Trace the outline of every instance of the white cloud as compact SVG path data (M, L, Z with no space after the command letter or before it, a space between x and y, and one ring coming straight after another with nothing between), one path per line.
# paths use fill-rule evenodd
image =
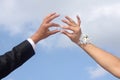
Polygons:
M20 2L17 0L4 0L0 1L0 13L1 11L0 16L0 24L3 26L0 26L1 27L8 32L13 35L17 35L19 33L23 33L24 31L29 32L30 25L29 27L24 25L27 23L30 23L31 21L31 23L35 21L36 23L33 23L35 24L38 22L36 16L34 12L30 12L30 8L26 8L27 4L26 7L24 4L23 6L23 3L25 4L24 2L22 3L18 3ZM39 27L35 25L35 26L33 25L32 24L32 28L34 26L34 28ZM29 5L28 7L30 7Z
M120 19L120 1L113 1L111 0L107 1L100 0L102 1L97 1L93 0L85 2L87 1L85 0L78 0L74 1L74 0L69 1L69 0L64 1L64 3L68 3L67 4L63 4L63 1L63 0L58 1L40 0L36 0L32 1L28 0L0 0L0 25L4 25L2 26L0 26L3 30L7 31L11 35L17 35L18 33L23 35L23 34L27 35L31 35L39 26L44 16L45 17L48 13L55 12L60 13L61 15L61 17L59 19L63 18L65 15L69 15L70 16L75 20L75 15L77 14L81 16L82 24L82 28L85 33L87 32L92 38L96 43L103 45L105 45L105 44L109 46L110 45L115 48L117 45L117 48L120 47L118 44L120 40L120 37L116 36L120 33L119 23ZM65 40L63 41L62 38L64 37L60 36L62 37L59 39L62 42L65 42L68 47L69 42L69 39L66 39L64 36ZM60 20L57 20L55 21L61 24ZM58 43L58 46L60 46L60 41L56 43ZM103 39L104 41L104 42L102 41ZM71 44L69 45L70 47L71 45ZM28 24L27 26L25 25ZM114 35L114 39L113 37ZM67 42L68 40L68 44ZM119 50L118 48L117 50ZM30 24L32 25L29 25ZM111 43L112 42L114 43Z
M88 18L91 20L95 20L103 16L113 17L117 17L118 18L119 17L120 19L120 9L119 11L120 7L120 3L116 3L116 4L105 5L101 6L97 6L93 8L91 8L91 10L90 15L87 16L91 16Z
M94 79L105 76L107 73L102 67L98 66L96 67L89 67L88 70L89 75L90 73L90 78Z
M97 6L95 5L90 8L89 13L86 14L86 13L83 15L87 17L84 17L82 22L83 22L82 28L84 32L86 32L91 36L89 37L93 39L91 40L96 44L103 47L103 46L110 50L113 50L117 56L120 56L119 51L120 51L119 48L120 46L118 44L120 41L120 37L117 35L120 34L120 26L119 28L120 22L119 24L120 18L120 10L119 12L120 6L120 2L115 2L111 3L105 3L101 5L100 4Z

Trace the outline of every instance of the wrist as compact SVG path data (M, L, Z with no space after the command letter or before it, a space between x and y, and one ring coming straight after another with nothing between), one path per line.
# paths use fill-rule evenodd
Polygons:
M41 39L39 35L35 34L31 36L31 38L36 45Z
M84 34L81 34L79 41L77 43L77 45L83 46L82 45L90 44L91 43L89 38L88 35Z

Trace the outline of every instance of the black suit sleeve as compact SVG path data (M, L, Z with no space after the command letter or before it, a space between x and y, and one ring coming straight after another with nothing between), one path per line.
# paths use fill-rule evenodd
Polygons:
M30 43L26 40L26 41L23 42L15 47L10 51L6 53L5 54L0 56L0 79L4 78L6 76L14 70L20 66L35 54L35 53Z

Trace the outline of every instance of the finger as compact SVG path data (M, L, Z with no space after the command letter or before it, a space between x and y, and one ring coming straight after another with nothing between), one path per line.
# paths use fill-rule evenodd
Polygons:
M49 14L44 18L46 19L52 16L53 15L57 14L55 12L50 14Z
M77 22L79 26L81 25L81 21L79 16L77 14Z
M45 26L47 26L47 28L55 26L53 27L60 27L60 25L56 23L49 23Z
M55 34L61 31L59 30L52 30L54 31L49 31L48 34L51 35Z
M76 24L75 21L70 18L71 17L66 16L65 18L69 21L75 24Z
M74 27L66 26L62 26L62 29L65 29L70 30L74 32L74 30L75 32Z
M71 22L68 21L63 19L62 22L63 22L70 26L72 25Z
M60 16L59 14L54 14L49 17L45 19L47 20L45 20L47 24L48 23L52 21L52 20Z
M70 38L72 37L72 34L64 30L61 32Z

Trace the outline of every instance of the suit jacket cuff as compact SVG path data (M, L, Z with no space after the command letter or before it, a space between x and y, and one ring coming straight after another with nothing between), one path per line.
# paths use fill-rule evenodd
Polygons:
M36 46L34 42L31 38L28 38L27 41L32 45L33 49L35 49L35 45Z

